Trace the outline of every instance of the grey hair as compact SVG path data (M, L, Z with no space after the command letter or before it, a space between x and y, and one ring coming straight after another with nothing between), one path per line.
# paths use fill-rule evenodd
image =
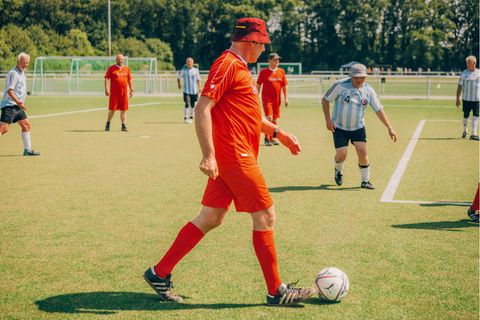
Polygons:
M26 54L28 53L22 52L18 55L17 60L17 62L20 62L22 59L27 58L25 59L30 59L30 55Z
M466 62L471 61L475 62L476 64L477 60L476 57L472 55L471 55L466 58Z

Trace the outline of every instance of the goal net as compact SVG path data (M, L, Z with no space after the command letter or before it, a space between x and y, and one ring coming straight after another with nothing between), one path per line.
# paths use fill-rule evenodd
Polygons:
M34 68L32 88L32 94L37 95L55 95L59 94L74 95L104 95L104 75L109 66L115 63L115 57L106 57L76 56L72 57L62 56L42 56L36 58ZM130 67L136 95L137 94L143 94L145 95L157 93L157 58L135 58L125 57L125 65Z

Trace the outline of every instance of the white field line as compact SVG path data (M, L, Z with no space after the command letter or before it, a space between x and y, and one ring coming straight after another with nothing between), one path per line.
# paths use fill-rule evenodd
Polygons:
M412 154L417 143L426 121L424 118L419 123L409 143L392 176L385 190L384 191L380 201L383 202L388 202L392 201L395 193L402 177L405 171Z
M40 115L29 116L28 118L31 119L35 119L51 117L67 115L82 113L90 112L101 111L107 110L106 106L101 108L97 108L87 109L75 111L56 113L55 113ZM152 103L133 104L128 106L131 107L138 107L143 106L158 105L163 103L161 102L150 102Z
M423 118L419 123L411 139L390 180L381 197L380 202L401 203L413 204L440 205L455 205L468 206L471 204L467 202L443 201L426 201L404 200L394 200L393 198L402 177L407 167L409 161L412 155L421 133L427 120ZM449 120L433 119L427 121L434 121L438 122L443 121L459 121L457 120Z

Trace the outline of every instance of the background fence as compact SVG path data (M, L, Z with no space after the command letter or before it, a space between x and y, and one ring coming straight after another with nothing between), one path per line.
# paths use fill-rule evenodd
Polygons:
M367 82L374 88L380 97L388 98L409 99L413 98L422 99L428 99L451 98L455 96L458 80L458 75L372 75L367 78ZM71 76L67 73L43 74L42 81L42 90L33 92L39 95L86 95L95 96L104 95L104 82L103 73ZM321 98L326 91L336 80L344 78L344 74L332 73L305 75L292 75L288 76L289 83L288 88L289 96L293 98ZM135 95L157 95L161 96L180 95L182 91L177 88L177 77L175 73L156 74L154 80L151 75L139 74L132 74L135 91ZM1 73L0 78L0 88L4 89L6 73ZM28 74L27 78L29 90L32 90L32 75ZM207 75L202 73L202 83L206 81Z

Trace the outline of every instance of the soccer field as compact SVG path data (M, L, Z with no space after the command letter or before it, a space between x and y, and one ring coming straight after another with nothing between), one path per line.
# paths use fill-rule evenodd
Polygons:
M350 292L342 303L326 304L314 298L297 308L274 308L265 305L265 285L251 242L251 218L231 208L223 225L207 235L173 272L176 292L184 297L184 304L162 303L143 279L144 270L158 261L185 222L197 214L206 179L198 169L201 155L193 125L184 124L181 98L133 97L128 115L129 133L121 132L118 115L113 119L111 132L104 132L106 97L62 97L34 96L27 99L32 126L32 145L43 154L39 157L23 157L19 125L14 125L0 140L0 155L2 190L0 212L0 319L479 319L479 227L467 219L465 206L473 200L478 181L479 143L460 138L462 113L454 107L454 100L383 100L387 113L399 136L397 144L390 141L386 130L369 108L366 119L369 155L372 167L372 181L377 190L361 190L355 151L351 145L344 173L344 185L338 188L333 179L333 144L331 134L326 130L322 110L316 100L291 100L288 108L282 108L281 126L297 135L302 145L302 153L294 158L285 147L260 147L260 162L277 209L276 242L281 276L285 282L300 280L298 285L309 286L320 269L331 265L344 270L350 279ZM400 180L390 181L422 119L424 123ZM386 202L380 200L390 182L396 187Z

